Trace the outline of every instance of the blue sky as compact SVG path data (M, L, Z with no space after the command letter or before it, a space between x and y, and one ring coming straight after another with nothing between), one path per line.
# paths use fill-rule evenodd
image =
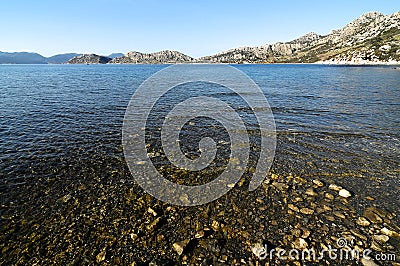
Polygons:
M340 28L365 12L374 11L390 14L400 10L400 0L333 0L329 1L319 0L302 1L298 0L265 1L211 0L185 1L163 0L146 0L141 1L129 0L72 0L68 1L44 0L30 1L14 0L0 2L0 51L34 51L46 56L68 52L107 54L114 52L126 52L130 51L153 52L166 49L177 50L195 57L207 55L239 46L253 46L280 41L288 41L311 31L326 35L332 29Z

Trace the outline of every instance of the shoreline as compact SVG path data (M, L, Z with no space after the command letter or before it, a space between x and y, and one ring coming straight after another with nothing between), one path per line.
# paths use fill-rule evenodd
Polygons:
M299 63L295 62L291 63L286 63L282 62L276 63L223 63L201 62L196 62L190 63L192 62L160 63L105 63L107 64L100 63L96 63L84 64L86 63L78 64L63 63L59 64L19 64L0 64L0 66L8 66L29 65L45 65L43 66L52 65L57 65L55 66L64 65L172 65L177 64L200 65L213 65L217 64L226 65L312 65L335 66L361 66L359 67L368 66L391 66L395 67L400 66L400 61L394 62L370 62L356 63L349 61L341 62L337 62L320 61L312 63Z

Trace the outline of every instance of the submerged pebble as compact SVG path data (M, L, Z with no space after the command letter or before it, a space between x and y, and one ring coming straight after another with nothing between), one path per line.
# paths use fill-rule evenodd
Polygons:
M359 217L356 222L358 225L363 226L369 226L370 224L370 222L364 217Z
M351 197L351 194L348 190L344 189L340 189L339 192L339 196L344 197L342 198L346 198Z
M187 239L182 241L176 242L174 243L173 246L174 249L178 255L182 255L183 252L188 243L189 243L190 239Z

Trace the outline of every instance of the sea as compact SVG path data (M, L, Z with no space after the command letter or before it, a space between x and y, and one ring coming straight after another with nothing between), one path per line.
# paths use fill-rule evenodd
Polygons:
M124 115L132 95L145 80L168 65L0 65L0 213L2 226L10 219L32 219L40 224L53 211L50 202L62 200L68 201L68 191L75 183L85 187L94 182L107 186L118 180L129 185L135 182L125 162L121 140ZM392 66L339 66L304 64L269 64L263 65L231 65L248 75L261 89L271 108L275 122L277 138L275 156L270 171L282 175L295 175L341 185L353 193L353 207L361 210L371 202L399 215L400 205L400 70ZM218 87L205 84L186 90L187 96L200 95L199 91L235 102L235 96ZM12 231L1 232L12 237L27 232ZM170 94L171 102L179 101L181 94Z

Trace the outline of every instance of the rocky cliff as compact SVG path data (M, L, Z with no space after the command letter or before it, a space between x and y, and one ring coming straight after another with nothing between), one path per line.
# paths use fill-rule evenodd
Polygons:
M388 15L377 12L371 12L362 15L339 30L333 30L325 36L312 32L288 42L280 42L253 47L240 47L221 52L216 54L195 59L179 52L166 50L154 53L144 53L133 51L113 59L96 55L87 55L77 56L67 62L73 64L92 64L101 63L124 64L163 64L186 63L312 63L316 62L334 64L369 64L392 63L400 63L400 12Z
M158 64L181 63L189 63L194 61L194 58L179 52L175 51L164 50L159 52L151 53L142 53L134 51L133 52L129 52L123 56L112 59L109 63L120 64Z
M205 63L209 62L214 63L259 63L276 62L278 61L277 57L282 56L291 56L295 54L302 49L303 49L321 38L321 36L313 32L311 32L292 41L284 43L280 42L271 45L269 44L261 46L253 47L241 47L229 50L210 56L203 57L198 59L198 61Z
M357 64L378 63L396 63L400 61L400 12L385 16L381 13L377 12L371 12L363 15L351 22L341 29L332 31L328 35L322 36L312 32L292 41L284 43L280 42L270 45L269 44L255 47L243 47L229 50L210 56L203 57L197 60L202 62L219 63L268 63L272 62L293 63L310 63L314 62L331 63L353 63Z
M110 59L112 58L97 55L95 54L85 54L81 55L74 57L67 62L69 64L105 64L112 60Z
M342 29L333 31L320 41L315 44L310 50L315 52L318 59L325 62L336 63L358 63L362 64L375 63L395 63L400 61L400 12L395 13L387 16L377 12L371 12L363 15L347 25Z

